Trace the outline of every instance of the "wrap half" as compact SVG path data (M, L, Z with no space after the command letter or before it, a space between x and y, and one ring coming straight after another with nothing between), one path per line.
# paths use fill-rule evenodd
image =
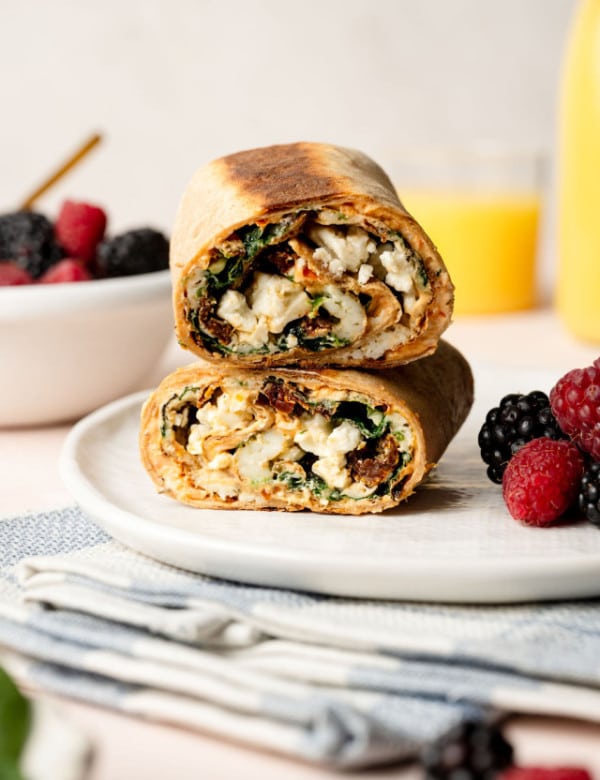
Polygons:
M438 460L469 412L473 398L473 381L468 363L457 350L442 341L435 355L399 368L374 373L345 370L276 369L250 370L199 362L168 375L145 403L142 413L140 443L142 461L159 491L191 506L211 508L310 510L327 513L354 514L380 512L406 499Z
M428 236L402 206L387 175L374 161L357 151L318 143L297 143L245 151L216 160L197 172L183 195L170 243L176 329L181 346L210 361L226 357L237 365L272 365L389 367L406 363L433 352L452 315L453 287L443 261Z

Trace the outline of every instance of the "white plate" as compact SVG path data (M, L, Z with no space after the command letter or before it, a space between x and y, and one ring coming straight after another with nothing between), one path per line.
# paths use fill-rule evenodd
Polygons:
M403 506L380 515L358 517L258 511L202 510L189 508L157 493L139 461L137 442L140 406L148 393L135 394L106 406L79 422L69 434L61 458L61 473L70 492L86 514L121 542L153 558L185 569L244 582L347 596L449 602L510 602L600 595L600 531L587 523L543 529L525 527L512 520L503 504L500 488L487 480L475 440L485 412L506 392L550 388L558 376L524 371L501 373L487 366L476 370L477 403L465 426L447 451L433 477Z

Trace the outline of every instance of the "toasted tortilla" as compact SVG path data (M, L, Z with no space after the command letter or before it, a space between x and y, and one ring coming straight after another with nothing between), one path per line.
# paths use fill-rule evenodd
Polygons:
M173 282L173 302L177 335L181 345L207 361L226 359L237 366L327 366L381 368L400 365L432 353L451 319L453 307L453 286L443 261L428 235L402 205L388 176L374 161L359 151L318 143L296 143L244 151L211 162L194 175L183 196L172 233L170 263ZM231 286L240 300L266 253L281 245L306 256L292 276L295 287L305 289L311 304L317 300L319 289L337 285L351 303L360 299L366 317L349 336L312 339L306 336L308 327L315 331L315 311L288 324L283 331L270 331L266 346L231 327L234 317L224 323L222 297ZM361 263L372 270L332 272L334 266L315 259L315 247L302 233L308 223L329 226L335 234L364 229L377 246L378 255L373 253ZM406 268L412 269L411 293L395 288L387 281L399 278L387 273L378 259L383 248L392 246L408 258ZM240 252L242 274L234 283L221 285L215 270L236 262L235 251ZM247 239L253 230L267 242L253 255ZM335 309L336 318L322 309L326 328L329 321L346 319ZM405 279L393 283L401 287Z
M145 403L141 420L140 445L141 459L158 491L186 504L203 508L309 510L318 512L355 515L386 510L408 498L439 459L465 419L473 402L473 379L467 360L454 348L442 340L436 354L417 362L380 372L327 369L240 369L224 361L219 365L201 361L178 370L166 377ZM334 482L330 482L325 466L333 473Z

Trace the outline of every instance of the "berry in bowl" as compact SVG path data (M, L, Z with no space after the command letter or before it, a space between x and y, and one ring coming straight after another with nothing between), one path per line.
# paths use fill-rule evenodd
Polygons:
M172 334L171 286L168 265L168 239L160 232L146 227L112 236L106 234L107 218L101 207L67 200L54 223L41 213L24 211L0 215L0 359L4 380L0 386L0 426L38 425L73 420L109 401L143 386L144 378L160 358Z

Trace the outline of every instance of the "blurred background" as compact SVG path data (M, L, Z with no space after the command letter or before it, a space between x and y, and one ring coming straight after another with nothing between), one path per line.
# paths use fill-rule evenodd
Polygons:
M321 140L362 149L395 174L397 161L416 147L467 149L484 143L522 152L554 152L558 72L575 0L419 0L303 0L299 4L272 0L105 0L101 2L0 0L0 65L5 75L2 88L1 211L10 209L93 129L106 134L104 145L38 204L52 216L65 196L96 202L108 208L113 230L146 223L169 231L182 190L195 168L217 156L243 148L297 140ZM554 264L549 251L541 261L542 286L548 287Z

